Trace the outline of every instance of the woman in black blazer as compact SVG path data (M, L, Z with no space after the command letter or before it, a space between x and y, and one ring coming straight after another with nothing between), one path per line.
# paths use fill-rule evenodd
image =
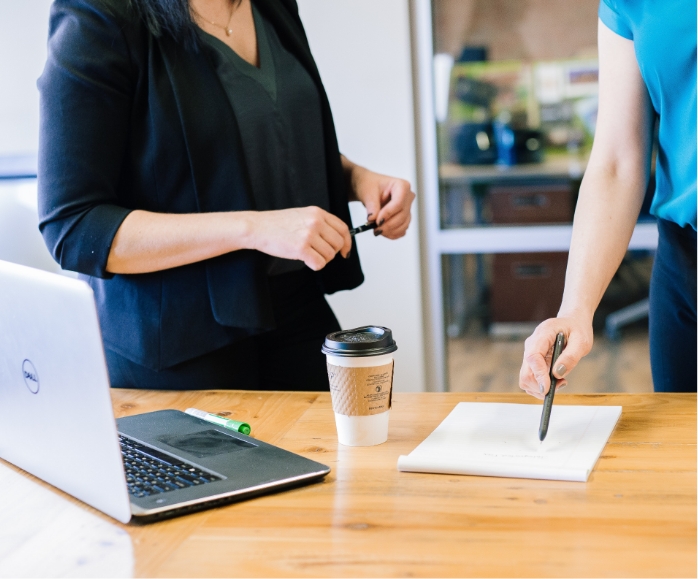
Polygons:
M79 272L95 291L112 386L173 389L221 388L326 390L327 378L320 346L325 335L340 328L323 295L359 286L364 278L349 232L348 200L362 201L377 233L396 240L407 231L413 194L408 183L358 167L340 154L329 104L307 42L295 0L56 0L51 11L48 61L39 82L41 110L39 173L40 228L51 253L63 268Z

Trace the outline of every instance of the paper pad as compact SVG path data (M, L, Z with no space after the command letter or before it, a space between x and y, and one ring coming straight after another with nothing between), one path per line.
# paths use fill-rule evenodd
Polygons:
M537 439L542 410L542 405L493 403L459 403L440 425L409 456L399 456L397 467L401 471L559 480L586 482L621 414L622 406L575 406L555 405L552 410L548 434L543 444Z

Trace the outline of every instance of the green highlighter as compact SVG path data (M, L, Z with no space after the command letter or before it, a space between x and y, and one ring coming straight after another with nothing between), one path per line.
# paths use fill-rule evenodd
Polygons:
M251 431L251 427L248 423L227 419L218 415L209 413L195 408L189 408L184 411L188 414L198 418L245 435L250 435Z

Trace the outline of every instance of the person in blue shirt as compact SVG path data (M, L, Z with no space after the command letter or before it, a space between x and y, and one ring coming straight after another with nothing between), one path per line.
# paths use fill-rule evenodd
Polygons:
M557 317L543 322L526 341L519 386L531 395L542 399L550 387L549 372L552 349L557 332L564 332L568 344L553 370L561 388L570 372L592 348L592 316L626 251L639 213L650 174L654 126L658 123L658 151L656 161L656 191L651 210L658 220L659 239L650 286L650 355L655 392L696 392L696 147L696 0L601 0L599 11L599 108L596 135L577 204L562 304Z

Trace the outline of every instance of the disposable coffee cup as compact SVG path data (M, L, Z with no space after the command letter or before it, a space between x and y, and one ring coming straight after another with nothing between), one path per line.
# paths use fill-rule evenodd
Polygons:
M333 333L326 337L322 350L326 355L331 395L339 443L348 446L371 446L386 442L388 437L389 412L391 407L394 366L393 353L397 348L390 329L378 326L366 326Z

